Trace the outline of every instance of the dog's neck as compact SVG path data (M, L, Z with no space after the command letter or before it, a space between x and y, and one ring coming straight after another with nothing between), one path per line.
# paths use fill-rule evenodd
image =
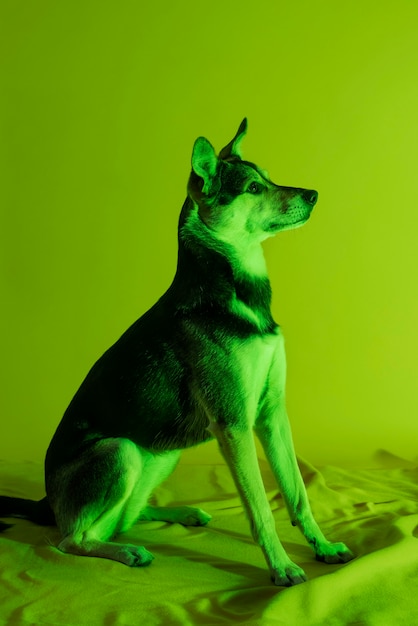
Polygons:
M212 311L226 309L255 326L262 332L270 332L277 327L271 316L271 289L261 244L253 245L248 251L242 247L234 247L216 238L198 216L196 211L191 211L191 200L186 200L179 222L179 243L177 271L171 289L175 291L190 310L200 308Z

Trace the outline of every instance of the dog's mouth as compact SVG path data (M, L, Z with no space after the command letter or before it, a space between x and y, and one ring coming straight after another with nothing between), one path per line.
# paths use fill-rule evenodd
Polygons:
M280 222L273 222L268 226L267 231L273 234L281 231L293 229L297 228L305 224L308 220L310 216L310 212L309 214L293 222L286 223Z

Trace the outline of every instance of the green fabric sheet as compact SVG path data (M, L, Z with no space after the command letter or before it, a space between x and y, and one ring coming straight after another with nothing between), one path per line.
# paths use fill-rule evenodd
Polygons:
M188 504L200 506L214 517L207 527L185 527L159 522L140 522L125 534L127 542L144 545L156 555L151 567L133 569L109 560L65 555L57 550L58 533L55 527L38 527L24 520L14 520L14 526L0 535L0 624L48 626L128 626L240 624L262 626L415 626L418 621L418 468L387 453L381 456L381 469L359 470L324 467L319 471L305 462L300 462L314 513L328 538L346 542L356 554L355 560L345 565L328 565L316 562L310 549L297 529L292 527L268 466L261 461L263 477L280 536L291 558L304 568L309 578L308 582L292 588L277 588L271 583L261 551L252 541L248 524L228 470L224 465L189 465L181 463L169 480L158 489L154 498L159 505ZM38 498L43 495L42 466L37 464L1 462L0 467L0 493L10 495Z

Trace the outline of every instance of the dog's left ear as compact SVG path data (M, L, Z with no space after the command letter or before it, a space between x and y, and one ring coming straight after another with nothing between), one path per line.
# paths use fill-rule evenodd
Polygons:
M195 142L192 155L192 168L195 174L202 178L204 183L202 190L203 193L208 193L216 173L218 162L214 149L210 142L205 137L199 137Z
M246 133L248 125L247 118L244 118L239 127L237 132L235 136L229 144L223 148L219 154L219 159L227 159L232 156L240 158L242 157L240 149L240 144Z

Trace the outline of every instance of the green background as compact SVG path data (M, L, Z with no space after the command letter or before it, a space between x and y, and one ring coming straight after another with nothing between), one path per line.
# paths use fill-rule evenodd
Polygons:
M274 293L274 315L285 330L288 358L288 401L297 451L314 463L371 464L377 448L415 459L418 430L417 358L418 96L418 5L413 0L348 2L214 0L210 2L58 1L2 1L0 46L1 90L0 200L1 204L1 401L0 458L40 460L63 411L91 364L168 286L175 270L177 218L184 198L194 138L205 134L218 150L231 139L245 114L249 120L249 132L243 146L244 156L268 169L275 183L318 189L319 203L305 228L284 233L264 245ZM218 459L215 445L209 444L186 458Z

